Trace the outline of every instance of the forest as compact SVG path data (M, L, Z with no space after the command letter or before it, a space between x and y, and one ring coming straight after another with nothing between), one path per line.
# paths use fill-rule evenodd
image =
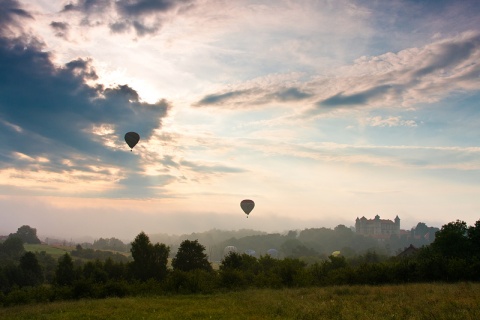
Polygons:
M88 248L78 244L68 252L55 257L45 251L29 251L24 248L39 243L35 229L24 225L0 243L0 305L7 306L30 303L88 298L93 299L145 295L213 293L259 288L296 288L321 286L366 284L370 285L435 282L480 281L480 220L470 226L459 220L444 225L436 231L434 239L429 242L425 237L396 237L384 242L355 234L351 229L341 225L332 230L324 228L289 232L283 235L258 233L237 238L221 239L216 246L224 245L233 249L225 252L219 261L210 258L211 253L219 255L213 244L209 243L210 250L198 239L181 239L175 249L165 243L155 242L145 232L140 232L130 244L124 245L117 239L101 239ZM268 254L268 248L278 247L278 255ZM429 228L422 224L418 224L416 229ZM253 246L261 242L264 246ZM246 248L256 248L250 251Z

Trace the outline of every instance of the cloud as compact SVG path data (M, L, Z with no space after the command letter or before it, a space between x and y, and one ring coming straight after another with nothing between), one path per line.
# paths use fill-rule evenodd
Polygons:
M284 102L291 101L298 101L306 99L312 96L312 94L304 92L295 87L291 87L284 90L282 90L273 94L273 97L277 98L276 99L276 100Z
M382 117L380 116L373 116L375 117L370 117L366 119L366 124L373 127L394 127L399 126L414 127L418 126L415 120L402 120L401 117L397 116Z
M134 29L137 36L143 36L157 33L160 29L164 21L168 20L168 15L175 14L184 10L193 4L194 0L101 0L80 0L64 5L62 12L67 14L74 12L80 13L82 25L92 27L103 25L108 25L112 33L124 33Z
M311 94L296 87L288 87L286 88L282 86L276 87L269 87L268 86L261 88L251 88L212 94L207 95L193 105L197 107L206 106L219 106L223 108L249 108L257 106L266 105L273 102L278 102L282 103L303 101L311 97Z
M368 103L368 101L384 94L392 87L388 85L380 85L380 86L369 89L359 93L349 94L339 93L335 95L317 103L319 107L325 106L330 107L350 105L359 105Z
M128 16L138 16L149 15L156 12L165 12L170 10L175 7L179 3L187 3L191 1L157 0L139 0L135 1L121 0L115 3L119 11Z
M237 91L232 91L224 93L218 94L212 94L208 95L203 98L197 103L196 104L197 106L214 105L222 104L222 103L230 101L234 98L241 97L247 95L252 91L250 90L239 90Z
M26 18L33 19L32 15L22 8L17 0L0 0L0 35L5 36L14 34L14 30L22 29L22 19Z
M60 22L52 21L50 24L50 25L55 32L55 36L66 39L68 39L68 35L69 29L70 28L69 24L64 22Z
M154 198L156 199L166 197L170 198L174 196L167 192L165 186L177 180L177 177L168 174L158 175L148 175L135 173L131 173L123 179L119 180L115 188L111 188L106 194L107 197L112 198L135 199L147 199Z
M220 165L215 165L199 164L191 161L183 160L181 161L180 162L180 166L181 165L198 173L238 173L245 172L245 170L228 166Z
M358 58L353 64L333 69L324 75L286 74L259 77L236 85L229 85L228 90L221 90L202 96L194 106L202 106L219 107L225 109L270 107L282 102L297 111L300 105L304 110L305 117L328 112L333 112L338 109L415 107L425 103L429 104L439 101L451 94L460 91L472 91L480 89L480 63L480 33L466 32L456 36L434 41L422 47L409 48L395 53L390 52L376 56Z
M317 108L329 108L349 106L362 107L381 107L408 106L435 102L458 90L478 90L480 86L480 65L476 62L480 57L480 34L467 32L457 37L442 40L429 44L422 48L412 48L401 51L397 54L391 53L373 57L358 59L354 65L347 66L339 70L339 75L332 81L330 88L336 87L328 97L316 103ZM324 94L321 90L317 90L318 95Z
M161 124L172 104L163 99L155 103L142 102L136 90L127 85L119 85L107 88L96 82L98 77L90 59L75 59L60 67L53 63L51 54L46 51L41 41L32 36L12 38L0 37L0 128L1 140L0 173L3 181L16 181L17 186L36 189L36 185L46 190L51 189L61 193L68 185L80 187L81 182L93 185L98 182L97 196L103 190L114 187L119 178L128 180L129 174L142 166L142 158L120 150L127 150L122 137L127 131L137 131L145 142ZM20 11L23 16L29 16L27 12Z

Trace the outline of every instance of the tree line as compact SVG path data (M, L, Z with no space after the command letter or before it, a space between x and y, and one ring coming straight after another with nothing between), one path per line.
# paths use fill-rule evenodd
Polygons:
M118 297L134 295L157 294L209 293L250 288L271 288L369 284L384 284L435 281L480 281L480 220L471 226L459 220L445 225L436 233L434 242L415 250L408 256L390 256L374 251L348 257L341 255L330 255L323 260L310 263L295 256L277 259L267 254L257 257L243 253L231 252L223 258L215 270L208 260L205 247L196 240L183 240L174 256L170 260L170 247L161 243L153 243L143 231L132 241L130 250L132 259L128 261L115 261L110 257L103 261L99 259L86 261L76 260L67 252L56 261L45 253L24 252L22 240L18 237L10 237L0 244L0 304L7 305L35 302L43 302L68 299Z

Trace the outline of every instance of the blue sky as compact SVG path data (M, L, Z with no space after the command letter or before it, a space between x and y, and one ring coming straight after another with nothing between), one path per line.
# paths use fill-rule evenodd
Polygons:
M148 233L182 233L220 228L232 230L243 228L271 231L354 224L355 217L402 218L402 228L409 229L421 221L437 227L460 218L471 224L479 219L480 205L479 115L480 85L480 3L476 1L328 1L114 0L36 1L0 0L0 219L0 233L12 232L25 223L37 228L40 235L133 237L142 230ZM238 203L249 197L257 202L250 219L245 219ZM141 140L131 153L122 136L129 131L139 132Z

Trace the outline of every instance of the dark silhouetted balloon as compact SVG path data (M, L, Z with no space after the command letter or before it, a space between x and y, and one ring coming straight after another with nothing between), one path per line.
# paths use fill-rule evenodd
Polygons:
M129 132L125 134L125 140L128 145L131 149L139 142L140 138L139 134L135 132Z
M253 200L246 199L241 201L240 205L243 211L244 211L248 218L249 213L254 209L255 204Z

